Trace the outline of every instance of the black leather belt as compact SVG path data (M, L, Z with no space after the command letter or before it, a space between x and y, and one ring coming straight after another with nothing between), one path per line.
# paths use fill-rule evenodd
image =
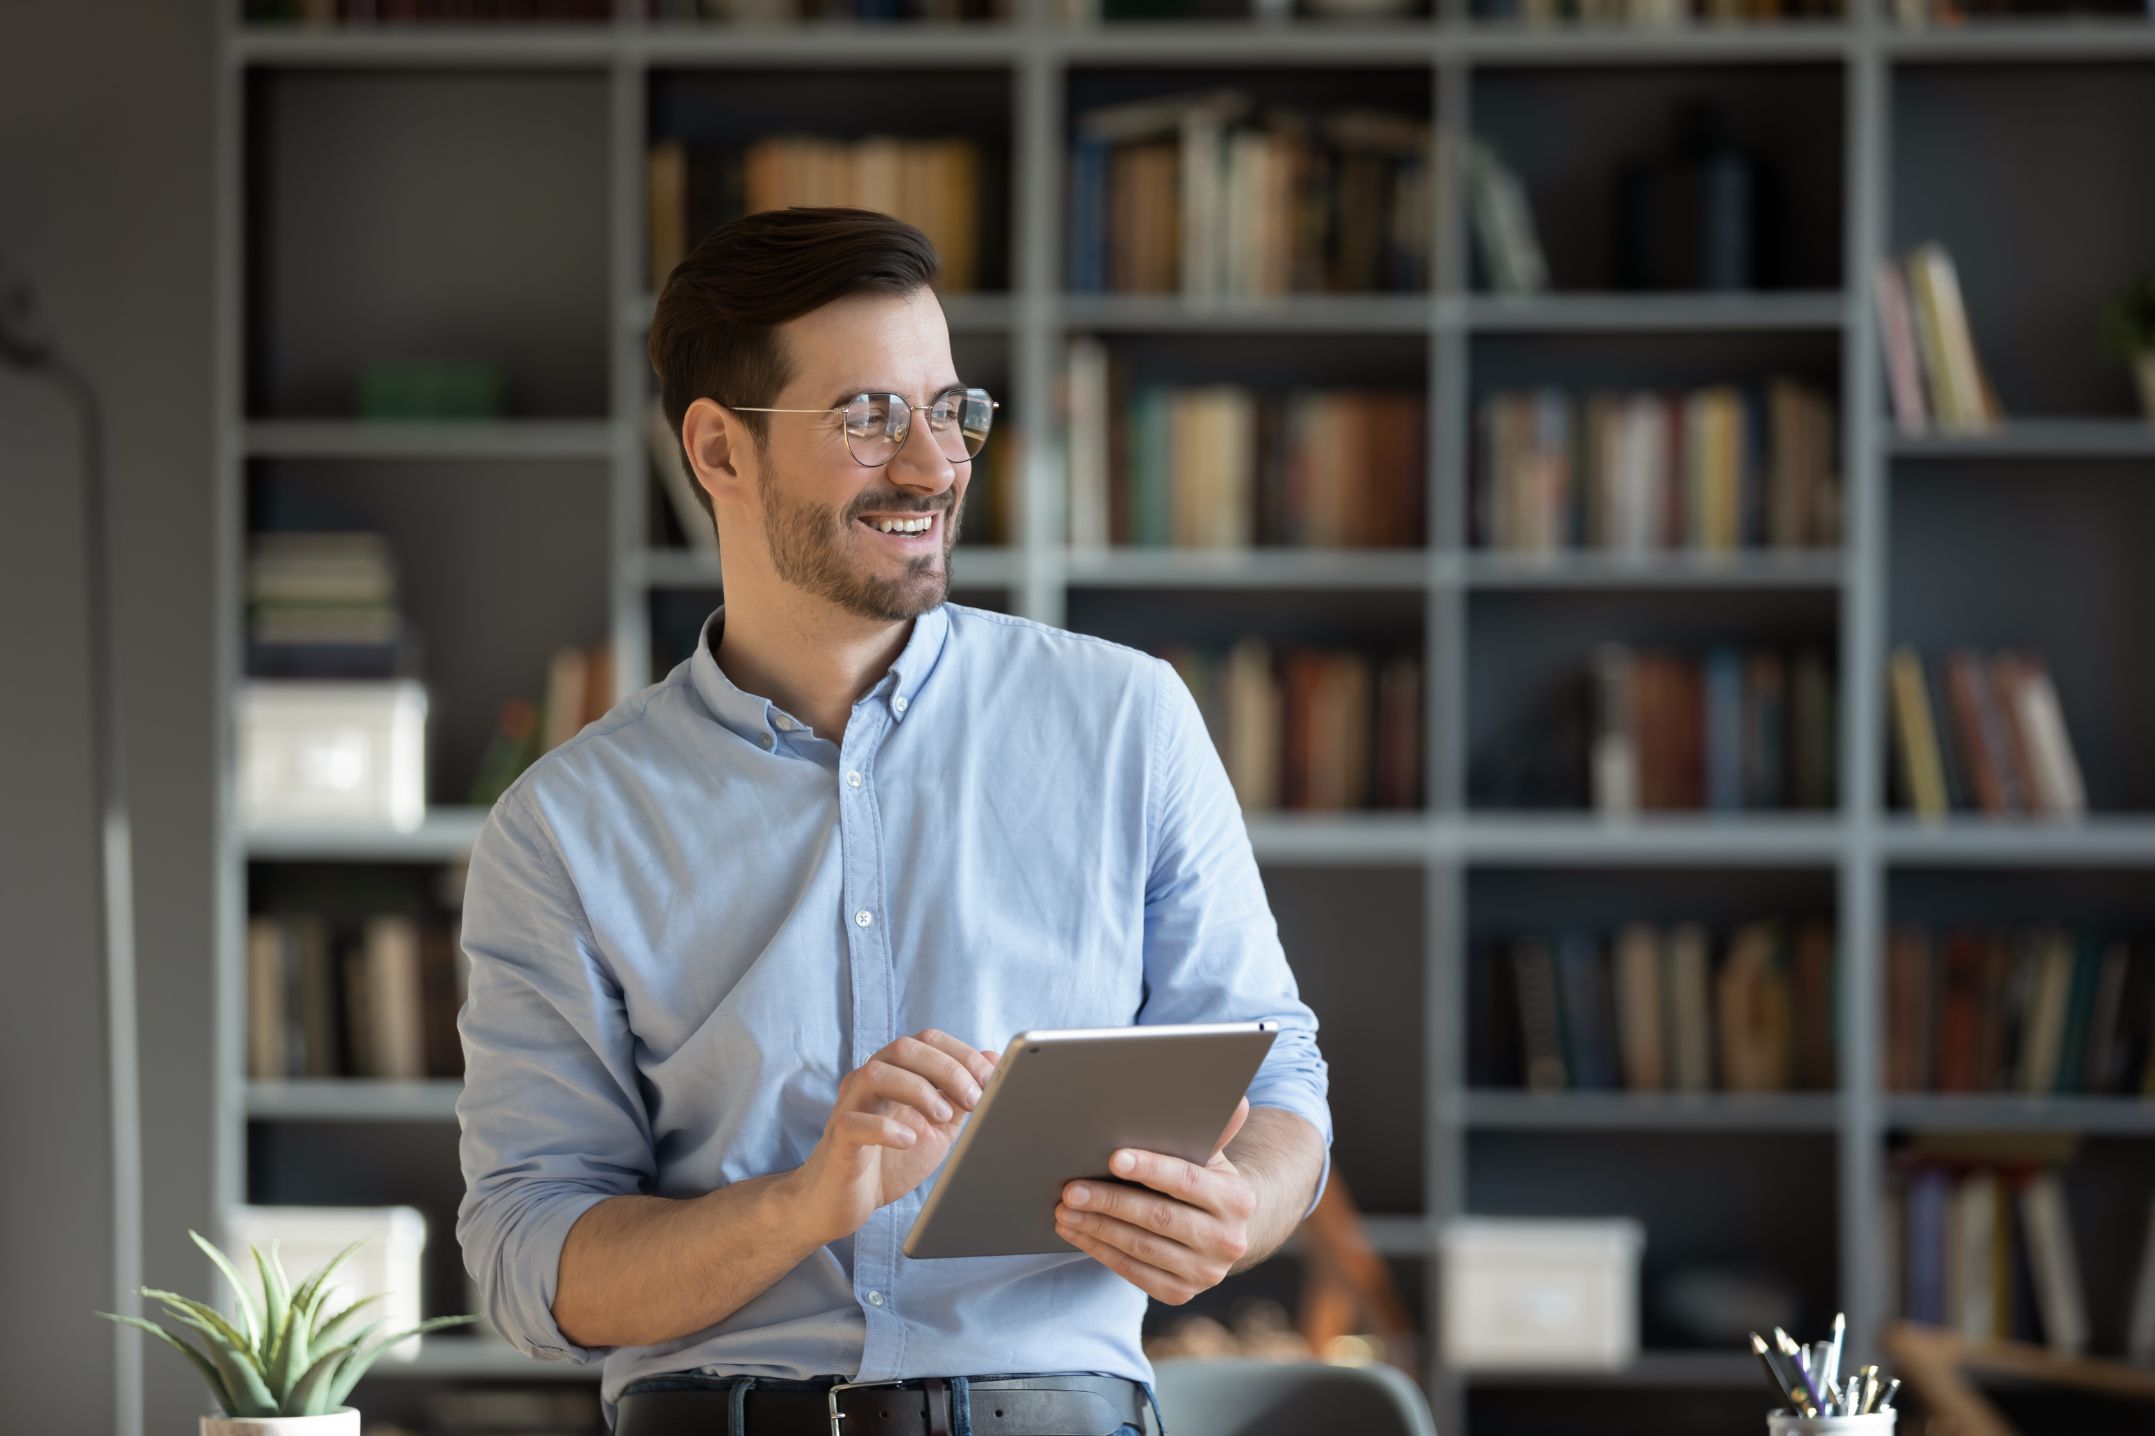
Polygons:
M670 1389L627 1390L618 1403L613 1436L726 1436L734 1386L746 1379L750 1384L742 1396L741 1436L952 1436L954 1394L946 1378L924 1377L895 1381L854 1383L840 1380L812 1389L790 1389L740 1377L663 1378ZM971 1430L978 1436L1108 1436L1126 1422L1144 1429L1147 1401L1141 1386L1127 1379L1089 1372L969 1380Z

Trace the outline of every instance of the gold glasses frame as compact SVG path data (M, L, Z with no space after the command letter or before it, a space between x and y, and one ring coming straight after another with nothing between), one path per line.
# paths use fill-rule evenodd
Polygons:
M860 398L881 398L896 403L894 414L902 414L890 455L880 461L865 460L853 449L850 425L842 426L841 430L849 454L860 467L883 468L895 459L910 437L912 416L915 406L901 394L873 391L864 391L845 404L824 409L782 408L728 405L721 406L740 412L811 414L845 413ZM966 396L978 395L988 403L990 414L990 428L982 430L982 447L992 429L993 411L1000 408L1000 402L991 398L983 387L962 386L944 391L936 396L937 401L954 393ZM971 463L979 455L976 450L960 459L944 454L951 462Z

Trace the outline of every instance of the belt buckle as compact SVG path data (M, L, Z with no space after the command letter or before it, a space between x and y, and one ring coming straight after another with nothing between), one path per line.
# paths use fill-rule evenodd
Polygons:
M829 1436L844 1436L840 1424L847 1413L839 1412L837 1394L843 1390L883 1386L903 1386L904 1382L914 1378L894 1378L885 1380L840 1382L827 1388L827 1406L829 1421Z

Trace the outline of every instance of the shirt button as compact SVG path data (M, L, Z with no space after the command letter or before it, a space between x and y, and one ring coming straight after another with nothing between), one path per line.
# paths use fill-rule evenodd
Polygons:
M871 1305L879 1307L883 1305L885 1299L883 1293L878 1290L872 1290L867 1293L867 1298Z
M792 732L796 725L790 717L780 714L775 717L775 725L782 731Z
M761 747L768 749L772 747L774 742L773 736L768 732L763 732L758 734L757 741Z
M901 715L907 711L908 706L908 699L902 694L893 699L893 708L895 712Z
M857 925L863 928L870 926L873 920L871 912L865 908L856 912L854 919Z
M857 789L862 786L863 778L860 772L856 770L847 772L845 779L848 786Z

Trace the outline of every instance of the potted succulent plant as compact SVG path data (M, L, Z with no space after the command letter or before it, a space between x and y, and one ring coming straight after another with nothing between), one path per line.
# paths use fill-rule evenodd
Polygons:
M2135 369L2144 416L2155 422L2155 278L2144 275L2111 304L2106 312L2106 328L2112 348Z
M258 1247L249 1247L262 1280L260 1304L221 1250L191 1230L189 1236L216 1264L235 1290L241 1327L213 1307L167 1291L141 1287L141 1294L162 1301L173 1319L202 1337L200 1348L146 1319L98 1311L96 1315L142 1328L177 1349L203 1374L222 1413L201 1417L200 1436L359 1436L359 1412L342 1402L381 1352L410 1336L475 1320L471 1315L441 1316L369 1342L379 1319L346 1334L356 1315L381 1294L363 1296L333 1314L324 1310L333 1291L328 1278L365 1240L352 1243L294 1289L286 1276L275 1241L266 1257Z

